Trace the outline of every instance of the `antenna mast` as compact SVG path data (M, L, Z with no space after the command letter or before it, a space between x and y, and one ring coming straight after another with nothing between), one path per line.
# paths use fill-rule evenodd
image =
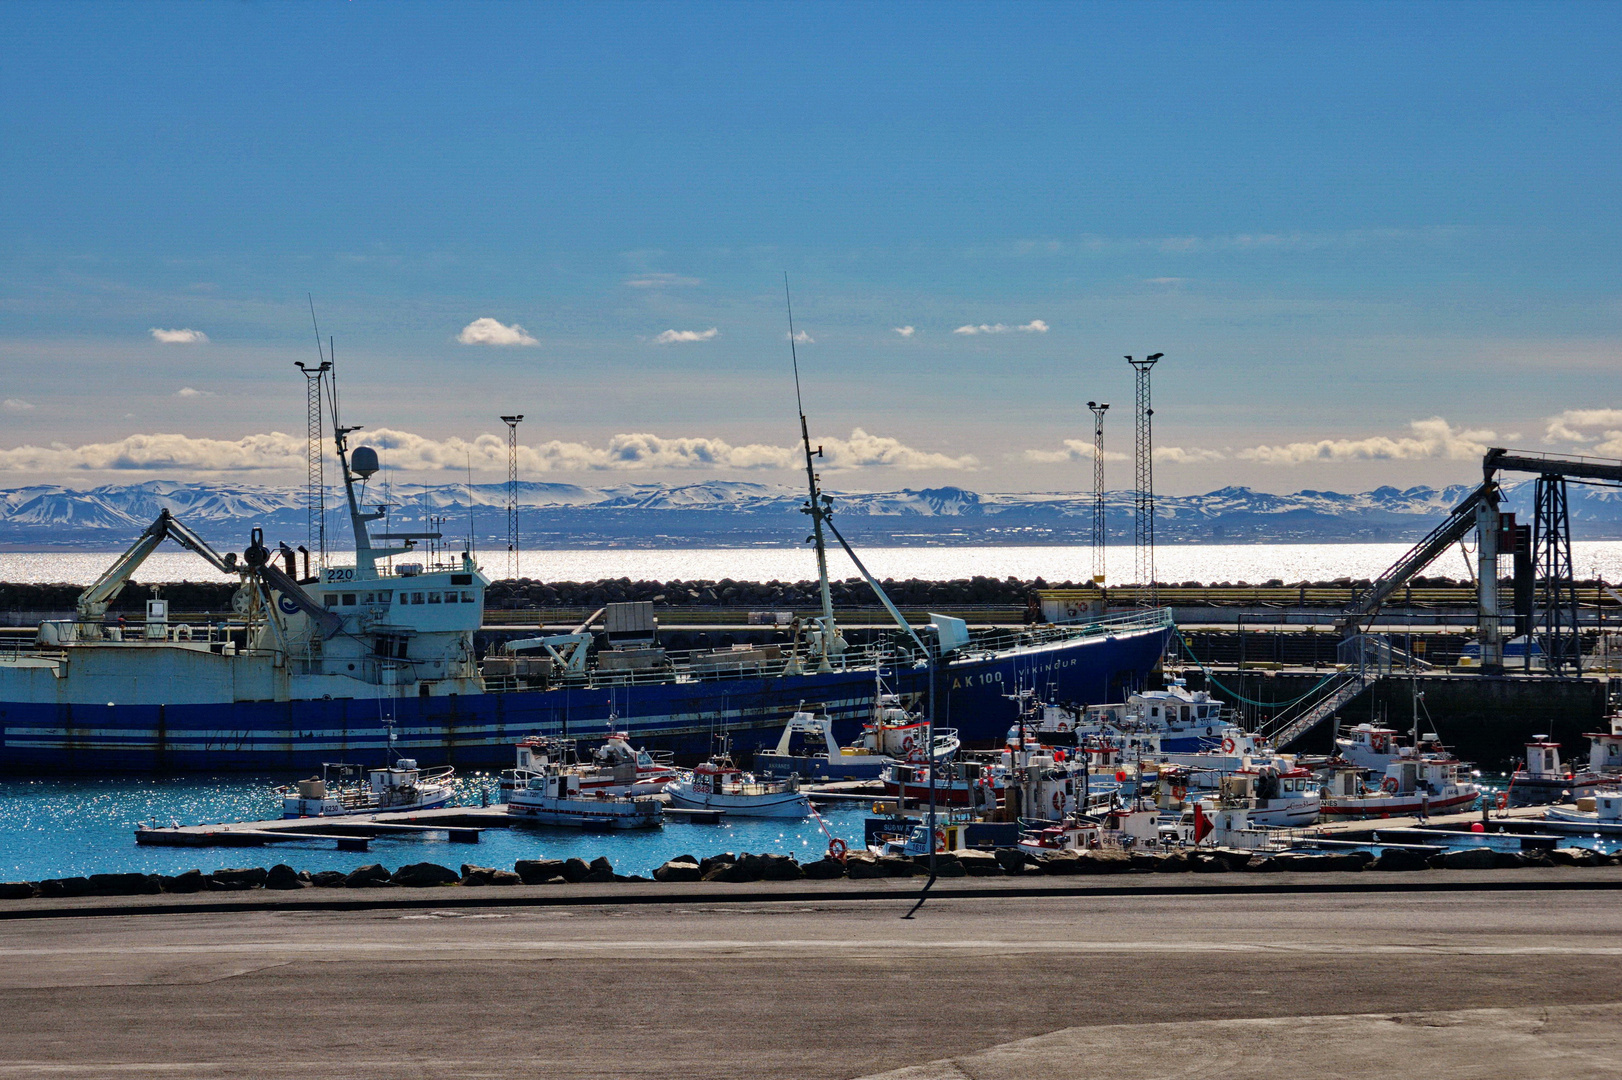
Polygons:
M1125 357L1134 369L1136 376L1135 514L1134 525L1136 579L1140 589L1140 601L1154 607L1159 599L1156 588L1152 448L1151 370L1164 353L1154 353L1138 361L1129 355Z
M1088 406L1094 417L1093 470L1094 489L1092 531L1093 577L1095 584L1102 586L1106 578L1106 549L1107 541L1103 444L1103 425L1105 415L1110 407L1109 403L1089 401Z
M518 519L517 426L524 418L522 414L501 416L501 420L508 426L507 527L509 578L518 580L519 572L518 539Z
M813 528L812 540L815 546L822 611L819 644L819 668L826 670L830 667L828 656L837 650L837 632L833 614L823 524L831 514L829 500L821 494L813 458L822 456L821 445L813 453L809 439L807 418L803 406L797 362L797 353L788 278L785 271L785 297L788 314L791 355L809 491L808 503L800 509L811 517Z
M334 366L323 352L312 294L308 296L318 351L319 364L312 367L298 361L296 365L306 378L307 430L307 548L317 554L318 569L325 566L327 552L325 534L325 499L323 439L323 381Z

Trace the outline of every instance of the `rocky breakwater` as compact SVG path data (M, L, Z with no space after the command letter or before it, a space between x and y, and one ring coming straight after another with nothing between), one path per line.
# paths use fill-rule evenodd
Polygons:
M810 882L926 877L927 857L877 856L863 852L802 862L781 853L725 853L703 857L682 855L665 862L649 876L619 874L607 858L519 860L511 870L462 863L459 870L429 862L406 864L392 871L378 863L347 871L304 872L282 863L271 867L223 868L206 873L196 868L177 875L113 873L32 881L0 882L0 900L48 899L316 889L380 889L465 888L637 882L688 883ZM1408 848L1385 848L1378 857L1363 851L1261 853L1221 848L1163 852L1083 851L1035 852L1019 848L941 852L935 857L938 878L1036 878L1116 875L1311 872L1382 872L1525 869L1622 865L1622 854L1613 855L1586 848L1561 848L1548 851L1504 852L1479 847L1432 853Z

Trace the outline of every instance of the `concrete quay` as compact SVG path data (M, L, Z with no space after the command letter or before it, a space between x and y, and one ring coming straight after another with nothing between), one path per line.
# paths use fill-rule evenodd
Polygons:
M195 897L160 897L170 908L136 916L73 917L67 912L0 924L0 1077L184 1076L189 1078L688 1077L1124 1078L1301 1072L1330 1078L1412 1076L1578 1079L1622 1075L1622 1047L1613 1025L1622 996L1622 867L1587 870L1378 875L1382 890L1349 892L1334 887L1376 875L1275 875L1234 891L1212 891L1209 881L1148 882L1136 890L1033 892L1023 883L947 883L908 921L916 885L866 899L778 886L679 886L684 903L625 903L642 885L422 890L411 908L186 910ZM593 902L536 906L447 906L450 894L541 892ZM1410 887L1425 878L1458 886L1431 892ZM360 890L393 899L400 890Z

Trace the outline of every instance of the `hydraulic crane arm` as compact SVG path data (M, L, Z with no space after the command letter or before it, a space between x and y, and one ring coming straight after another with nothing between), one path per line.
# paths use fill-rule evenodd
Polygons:
M80 621L97 621L105 615L108 606L119 594L136 571L166 537L201 556L222 573L238 574L244 569L238 565L235 553L222 556L216 552L200 537L172 515L168 509L163 509L157 518L116 562L79 596L76 607Z

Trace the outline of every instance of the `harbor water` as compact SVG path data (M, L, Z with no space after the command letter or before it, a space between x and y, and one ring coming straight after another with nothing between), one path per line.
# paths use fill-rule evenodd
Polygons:
M229 777L122 780L0 779L0 880L28 880L116 872L176 874L192 868L270 866L284 862L302 871L349 870L376 862L391 868L426 860L455 868L464 863L508 869L519 859L608 857L618 873L648 875L663 862L682 853L702 857L724 851L787 854L805 862L821 857L830 843L817 819L728 819L718 824L690 824L672 819L658 829L608 833L532 826L486 829L477 844L452 843L441 833L426 839L378 838L367 852L337 851L330 840L241 848L136 847L134 832L141 823L164 826L263 820L280 816L281 801L268 778ZM819 811L828 831L859 848L868 805L840 803ZM458 777L458 804L479 806L487 796L494 802L495 777Z

